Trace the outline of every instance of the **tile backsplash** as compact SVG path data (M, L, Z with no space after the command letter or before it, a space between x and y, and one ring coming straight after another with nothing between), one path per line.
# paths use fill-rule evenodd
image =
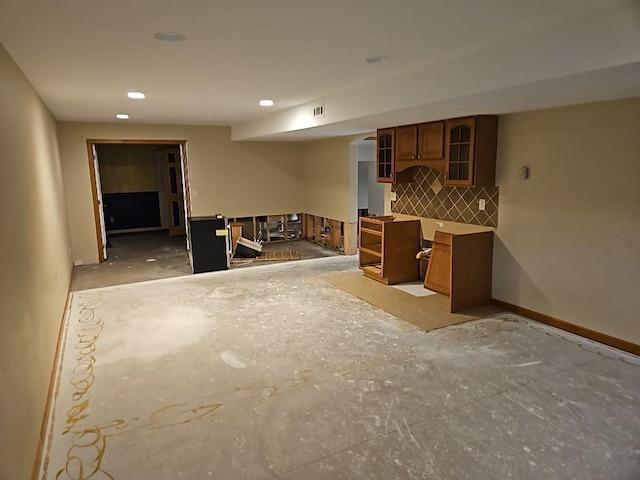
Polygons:
M391 209L393 213L397 213L457 222L487 226L497 227L499 187L489 187L469 188L444 186L444 173L427 167L414 167L414 177L412 182L393 184L392 189L397 195L397 200L392 203ZM479 210L479 199L484 199L486 203L485 211Z

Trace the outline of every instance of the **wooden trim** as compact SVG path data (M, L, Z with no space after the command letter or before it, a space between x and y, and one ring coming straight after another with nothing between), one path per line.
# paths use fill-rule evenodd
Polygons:
M184 201L186 206L185 229L189 218L192 216L191 203L190 174L188 160L187 143L186 141L182 141L177 144L183 147L178 149L182 151L181 162L182 171L183 179L182 177L183 182L184 188L183 187Z
M493 298L492 297L491 303L499 307L515 313L569 332L598 342L636 355L640 355L640 345L636 344L599 332L577 325L534 311Z
M94 142L90 140L87 140L87 150L89 162L91 188L93 201L94 219L96 235L96 242L98 249L98 257L99 263L103 263L105 259L104 256L104 247L102 239L102 235L100 221L100 214L98 202L98 196L96 180L96 174L94 166L93 149Z
M53 404L53 400L56 384L56 376L59 365L59 361L62 344L62 337L67 313L70 307L71 289L72 284L75 274L75 270L72 265L67 295L58 334L58 338L50 375L49 385L38 442L31 478L33 480L37 480L39 475L45 444L47 432L48 422Z
M186 144L186 140L137 140L133 139L129 140L117 139L87 139L87 142L95 144L135 144L168 145L173 145Z
M349 255L356 255L358 252L358 235L357 230L358 226L357 222L352 222L348 223L344 222L344 254Z
M180 145L178 148L162 148L162 155L163 169L165 184L165 208L166 214L169 220L169 236L186 235L186 224L191 214L185 206L187 200L183 164ZM180 208L178 213L179 219L179 225L175 227L175 221L173 207L173 202L179 202ZM171 178L170 171L174 169L177 182L176 189L176 193L172 192ZM169 161L169 155L173 155L176 161L173 165Z

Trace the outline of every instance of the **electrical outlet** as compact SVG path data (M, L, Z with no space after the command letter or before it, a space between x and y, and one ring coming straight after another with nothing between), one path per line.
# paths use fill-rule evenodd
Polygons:
M486 200L484 199L479 199L479 204L478 206L479 210L484 211L486 208Z
M442 228L443 226L444 228L444 223L442 222L435 222L437 226Z

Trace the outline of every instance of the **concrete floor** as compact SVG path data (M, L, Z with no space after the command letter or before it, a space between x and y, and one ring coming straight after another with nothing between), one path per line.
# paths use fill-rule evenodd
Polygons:
M115 234L110 235L106 261L100 264L83 265L75 267L70 290L74 291L174 277L192 275L186 250L186 240L184 236L169 237L167 230L135 233ZM340 255L338 252L308 241L298 240L296 241L267 243L263 245L263 251L269 251L290 249L298 251L301 260ZM231 268L244 268L256 265L255 263L232 263Z
M356 271L356 257L339 256L187 276L73 293L63 346L43 475L44 480L80 478L157 479L284 479L288 480L393 479L581 479L632 480L640 478L640 359L520 317L506 313L426 333L326 282L322 274Z

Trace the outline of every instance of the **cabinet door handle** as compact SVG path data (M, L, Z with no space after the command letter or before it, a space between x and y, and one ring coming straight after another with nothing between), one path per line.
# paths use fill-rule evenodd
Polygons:
M417 155L417 158L420 159L421 157L421 155Z

